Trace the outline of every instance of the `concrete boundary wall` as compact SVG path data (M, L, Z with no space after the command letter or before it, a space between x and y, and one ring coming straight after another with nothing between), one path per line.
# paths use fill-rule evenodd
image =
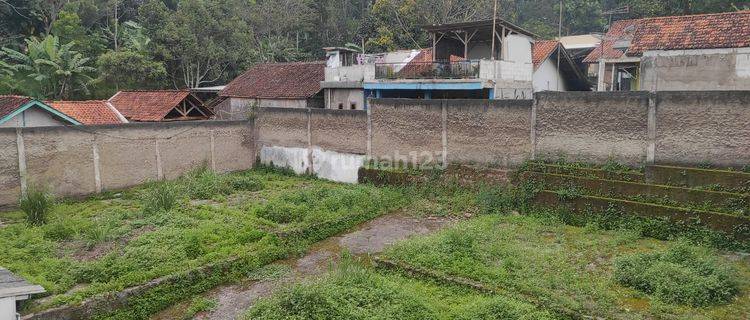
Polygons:
M286 109L282 110L262 110L258 116L259 139L264 145L307 148L310 158L314 147L346 154L367 155L370 159L423 164L470 163L512 167L528 159L565 159L569 161L582 161L602 164L608 161L637 165L656 163L690 165L709 163L722 166L741 167L750 164L750 91L701 92L543 92L535 94L535 100L449 100L369 99L367 111Z
M137 123L118 125L94 126L18 128L0 129L0 206L15 206L23 190L29 185L44 187L57 196L68 197L84 196L104 191L121 189L160 179L174 179L194 168L204 164L218 172L226 172L250 169L255 161L255 140L252 125L245 121L203 121L199 122Z

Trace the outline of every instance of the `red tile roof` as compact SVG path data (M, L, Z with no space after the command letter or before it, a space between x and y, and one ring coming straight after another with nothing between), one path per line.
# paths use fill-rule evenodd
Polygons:
M620 58L625 54L632 56L641 55L644 51L653 50L674 50L697 49L750 47L750 10L736 12L679 16L660 17L617 21L613 23L603 42L603 50L601 45L592 51L583 61L589 63L597 62L602 55L606 59L615 59ZM616 41L631 40L628 50L624 52L613 47Z
M600 58L609 59L616 59L622 57L624 53L623 51L615 49L614 46L616 42L632 39L633 36L641 21L640 19L635 19L631 20L621 20L613 22L609 30L604 37L603 41L592 51L587 56L583 61L587 63L596 63Z
M70 117L85 125L119 124L124 122L119 118L117 113L108 101L93 100L91 101L60 101L48 102L47 104Z
M559 41L553 40L543 40L535 42L532 48L532 61L535 69L552 54L559 45Z
M19 108L27 103L33 99L31 98L22 96L0 95L0 119L12 113Z
M635 34L634 38L628 50L627 55L639 55L648 50L667 50L750 47L750 10L734 12L681 16L660 17L643 19Z
M220 92L219 96L250 98L279 99L306 99L315 95L321 90L320 83L325 80L325 62L272 63L256 65L229 83L225 89Z
M119 112L129 120L147 122L160 121L164 119L170 111L179 105L185 99L191 94L186 90L158 90L156 91L122 91L113 96L109 101Z

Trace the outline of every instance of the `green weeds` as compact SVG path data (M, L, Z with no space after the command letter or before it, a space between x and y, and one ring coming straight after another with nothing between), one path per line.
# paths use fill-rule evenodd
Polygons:
M29 225L36 226L40 226L47 223L49 213L54 205L55 200L53 196L43 189L32 185L28 189L20 199L20 209L25 213L26 221Z
M681 242L665 251L629 255L615 259L614 277L622 284L652 295L665 303L684 304L700 307L729 302L739 291L736 271L708 250Z

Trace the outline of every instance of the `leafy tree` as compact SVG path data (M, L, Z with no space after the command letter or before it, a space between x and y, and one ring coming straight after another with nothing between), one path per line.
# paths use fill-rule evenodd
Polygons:
M140 20L148 36L153 40L155 58L166 62L167 70L175 86L187 87L191 88L217 82L227 82L239 73L239 66L244 65L252 48L253 36L251 28L236 9L241 7L241 0L181 0L175 11L170 10L164 3L158 0L152 0L141 7Z
M79 52L72 50L74 42L60 45L59 38L53 35L49 35L41 40L35 37L26 40L27 52L25 53L7 48L2 49L6 58L7 63L12 69L16 70L15 77L23 86L21 88L24 93L41 98L62 99L68 99L75 93L88 94L88 85L92 79L89 74L97 70L87 64L90 59L85 57Z
M259 40L257 45L251 51L251 62L256 63L289 62L303 60L305 57L304 53L300 52L296 47L288 38L280 36L270 36Z
M121 51L110 51L100 56L97 61L99 72L97 83L113 89L110 92L126 89L135 89L158 88L163 86L167 77L167 72L163 62L155 61L148 56L138 51L125 50Z

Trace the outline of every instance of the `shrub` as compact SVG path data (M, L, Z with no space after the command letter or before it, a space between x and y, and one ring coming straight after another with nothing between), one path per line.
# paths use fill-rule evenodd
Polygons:
M304 206L298 205L281 200L271 200L267 204L256 211L256 216L278 223L285 224L297 221L301 221L305 218L306 211Z
M618 258L615 262L615 278L622 284L652 295L656 298L667 303L684 304L699 307L726 302L730 301L738 292L737 276L732 268L722 264L714 254L705 249L692 246L683 241L663 252L635 254Z
M233 190L232 186L226 178L210 170L205 165L190 172L182 179L188 195L192 199L210 199L217 195L222 195L231 194Z
M54 205L55 198L43 189L32 186L26 192L20 199L20 208L25 214L27 223L33 226L40 226L46 224L49 213Z
M162 211L169 211L177 205L179 191L176 185L171 182L161 182L146 191L146 193L143 197L143 207L145 213L150 214Z
M252 177L246 176L240 176L234 177L230 180L231 187L235 190L242 191L249 191L253 192L262 190L264 187L262 183L257 179Z

